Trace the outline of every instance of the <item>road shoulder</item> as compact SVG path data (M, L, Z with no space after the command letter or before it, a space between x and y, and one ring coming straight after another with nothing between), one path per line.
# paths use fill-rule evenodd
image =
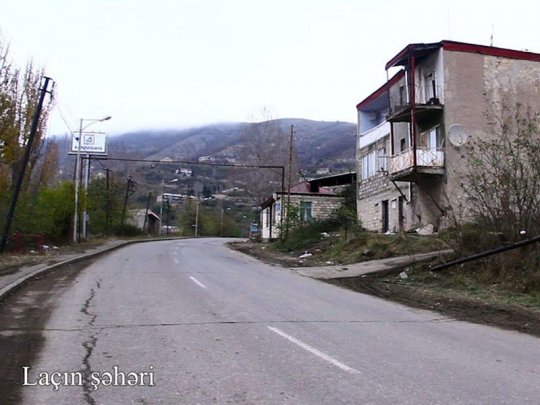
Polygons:
M412 307L434 311L455 319L507 329L540 337L540 311L526 306L510 304L493 299L486 299L468 295L466 291L439 288L411 282L413 272L427 272L430 262L437 262L437 254L420 255L416 259L404 257L388 259L338 266L299 267L298 259L269 249L260 244L248 244L229 244L230 248L237 250L267 263L286 268L299 274L320 280L344 288L396 302Z

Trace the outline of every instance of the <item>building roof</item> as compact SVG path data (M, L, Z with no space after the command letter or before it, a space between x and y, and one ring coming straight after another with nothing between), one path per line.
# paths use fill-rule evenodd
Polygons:
M301 182L291 187L291 195L309 195L316 196L339 197L341 196L328 187L333 187L352 184L356 181L356 172L346 172L348 173L335 174ZM270 197L263 201L259 206L262 210L274 204L277 201L272 197ZM287 191L280 191L275 194L280 196L289 194Z
M312 182L310 181L305 181L307 182L303 182L296 185L291 188L291 193L299 193L306 194L304 193L321 194L335 194L335 193L328 189L323 187L314 187Z
M405 70L401 70L397 73L384 84L367 97L356 106L357 110L360 110L366 107L373 102L378 99L382 97L387 95L389 88L399 81L405 74ZM388 100L386 100L386 105L388 105Z
M445 40L434 43L421 43L409 44L389 61L386 63L386 69L397 66L407 65L409 56L421 57L429 54L441 48L450 51L474 53L512 59L516 59L540 62L540 54L526 51L522 51L504 48L474 44Z
M322 187L333 187L354 184L356 180L356 171L341 173L317 178L309 180L311 192L317 192L318 189Z
M269 198L262 202L259 206L261 210L263 210L267 208L272 206L275 202L275 200L273 197L269 197Z

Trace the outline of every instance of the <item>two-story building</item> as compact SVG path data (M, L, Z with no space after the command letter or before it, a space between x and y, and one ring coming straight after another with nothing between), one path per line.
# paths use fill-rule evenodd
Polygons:
M451 210L460 204L464 204L462 186L466 175L467 157L464 149L474 138L495 136L489 121L496 118L504 106L512 107L520 103L540 112L540 54L501 48L450 41L442 41L436 43L408 45L386 64L387 73L393 73L386 83L358 104L357 159L357 196L358 218L366 229L384 232L393 232L429 226L436 230L448 226Z

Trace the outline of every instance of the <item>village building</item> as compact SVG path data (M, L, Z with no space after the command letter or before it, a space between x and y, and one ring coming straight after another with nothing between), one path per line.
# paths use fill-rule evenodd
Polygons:
M358 104L357 157L357 199L358 219L366 229L382 232L396 232L417 229L439 230L449 226L453 209L460 204L466 210L462 184L465 180L467 157L464 149L475 139L496 136L490 123L506 106L511 108L520 103L535 112L540 111L540 54L515 50L450 41L425 44L410 44L389 60L385 67L390 77L387 82Z
M275 193L260 205L260 213L261 237L263 241L267 241L279 238L280 232L286 224L287 218L287 206L294 207L298 210L300 223L307 223L317 220L323 220L329 218L332 213L339 208L344 198L340 194L345 187L356 184L356 173L352 173L346 173L304 181L292 187L290 191L280 191Z

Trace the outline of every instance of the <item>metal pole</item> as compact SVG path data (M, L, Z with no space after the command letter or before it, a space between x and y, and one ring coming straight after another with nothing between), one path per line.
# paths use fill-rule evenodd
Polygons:
M162 234L162 225L163 207L163 202L164 180L162 180L162 185L161 192L162 190L161 199L160 211L159 222L159 230L158 235L161 236Z
M289 152L289 161L288 184L287 200L286 225L286 238L288 237L290 224L290 220L289 216L290 212L290 199L291 193L292 171L293 149L293 145L295 129L295 125L291 125L290 135Z
M78 242L77 233L78 235L78 224L79 220L78 216L79 198L80 176L81 157L80 153L81 147L81 141L83 126L83 120L81 117L80 122L79 135L77 139L76 137L77 143L76 168L75 173L75 186L74 209L73 232L73 242L76 243Z
M81 165L81 142L83 130L92 124L96 122L100 122L109 120L112 116L108 116L101 119L87 119L87 121L93 121L83 128L83 123L86 119L80 118L79 137L75 138L77 142L76 174L75 179L74 216L73 225L73 242L76 243L78 242L77 234L78 236L78 225L79 219L78 215L79 203L79 198L80 178L82 174Z
M223 237L224 229L224 216L223 199L222 201L221 213L220 220L220 236Z
M111 218L110 212L111 210L110 189L110 174L109 174L111 169L105 169L106 173L106 230L107 236L110 232L111 224L110 218Z
M170 202L168 198L167 203L167 214L166 229L166 233L168 237L170 230Z
M198 235L198 227L199 209L199 199L197 198L196 212L195 225L195 237L199 236Z
M91 159L90 155L87 154L86 157L85 175L84 182L84 191L85 199L83 207L82 221L82 234L84 239L87 239L88 235L88 219L87 204L88 190L90 173Z

